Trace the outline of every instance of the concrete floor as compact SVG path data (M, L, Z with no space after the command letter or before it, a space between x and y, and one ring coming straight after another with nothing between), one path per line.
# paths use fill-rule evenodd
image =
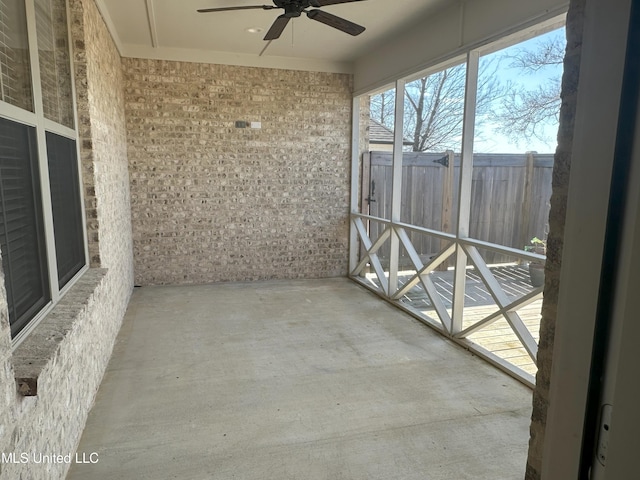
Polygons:
M98 464L73 464L67 480L168 479L195 480L225 479L260 480L395 480L520 480L524 478L532 391L346 279L284 281L185 287L146 287L135 290L115 350L77 452L99 454Z

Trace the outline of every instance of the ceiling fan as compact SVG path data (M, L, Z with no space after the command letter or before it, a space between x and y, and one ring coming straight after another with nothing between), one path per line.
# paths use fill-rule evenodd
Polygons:
M284 13L278 16L263 39L269 41L279 38L292 17L299 17L304 13L311 19L317 21L354 36L361 34L366 28L345 19L318 9L320 7L332 5L366 0L273 0L274 5L263 5L198 9L198 13L204 13L237 10L261 9L263 10L284 9ZM306 10L310 8L314 8L311 10Z

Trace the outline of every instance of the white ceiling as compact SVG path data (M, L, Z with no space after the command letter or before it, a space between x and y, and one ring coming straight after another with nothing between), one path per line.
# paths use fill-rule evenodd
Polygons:
M271 4L270 0L95 0L123 56L288 68L350 72L353 61L361 55L370 52L389 38L433 14L455 0L372 0L322 7L326 11L345 18L366 27L366 31L356 38L303 16L292 20L280 38L269 45L263 55L259 56L267 43L261 39L282 10L245 10L202 14L195 11L202 8ZM248 33L247 28L261 28L261 33Z

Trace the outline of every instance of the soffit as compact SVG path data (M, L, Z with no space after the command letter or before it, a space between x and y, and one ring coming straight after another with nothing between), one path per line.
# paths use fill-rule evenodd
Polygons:
M359 36L353 37L303 16L290 22L280 39L272 42L260 57L266 43L262 38L281 10L247 10L201 14L195 11L201 8L271 4L270 0L191 0L187 1L165 0L95 0L123 56L285 68L350 72L355 59L367 53L373 52L387 41L457 0L372 0L322 7L325 11L343 17L366 27L366 31ZM263 29L261 33L248 33L249 28Z

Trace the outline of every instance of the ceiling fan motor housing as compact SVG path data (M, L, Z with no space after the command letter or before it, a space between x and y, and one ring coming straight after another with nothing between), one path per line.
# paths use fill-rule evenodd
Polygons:
M304 12L311 19L324 24L353 36L358 35L365 31L365 27L359 25L330 13L319 10L319 7L330 5L366 1L364 0L273 0L273 5L258 5L208 8L196 10L200 13L218 12L236 10L246 10L259 9L264 10L283 9L285 12L277 17L264 38L265 41L271 41L279 38L289 22L291 18L300 17Z
M299 17L304 9L311 7L316 7L316 8L321 6L318 0L273 0L273 2L277 7L285 9L286 14L297 12Z
M284 15L289 18L296 17L300 17L302 12L302 9L298 8L297 6L291 5L287 5L284 7L285 11Z

